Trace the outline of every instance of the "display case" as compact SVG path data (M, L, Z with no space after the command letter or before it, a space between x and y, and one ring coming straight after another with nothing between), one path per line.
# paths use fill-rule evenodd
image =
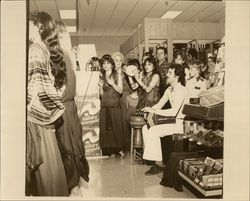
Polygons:
M184 105L182 113L186 115L184 122L184 135L189 141L189 150L194 151L194 149L203 150L204 156L208 157L219 158L219 162L216 164L223 164L223 160L224 126L224 103L219 104L208 107L201 106L198 104L188 104ZM203 165L196 162L201 160L199 159L193 159L196 163L186 161L181 165L179 166L178 175L197 190L205 197L214 196L222 196L223 190L223 174L221 170L216 173L206 174L202 176L197 181L197 175L199 170ZM212 169L216 163L215 163L211 165ZM216 168L223 166L217 165Z

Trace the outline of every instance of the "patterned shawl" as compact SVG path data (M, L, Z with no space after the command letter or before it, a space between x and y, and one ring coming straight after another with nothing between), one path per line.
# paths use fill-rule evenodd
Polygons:
M30 45L29 50L28 78L28 89L27 108L28 120L32 122L36 123L40 125L47 125L52 123L60 117L64 111L64 107L61 101L61 99L54 86L54 78L51 73L50 60L50 54L44 43L35 43Z

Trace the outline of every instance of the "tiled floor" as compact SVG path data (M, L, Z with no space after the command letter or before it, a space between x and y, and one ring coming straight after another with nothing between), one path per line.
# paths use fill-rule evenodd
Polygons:
M195 198L195 196L188 190L184 187L184 192L177 192L172 188L164 187L159 184L163 173L157 175L149 176L145 176L144 173L151 166L141 165L133 161L128 154L124 159L118 158L94 159L89 159L90 171L90 180L89 184L81 189L83 199L96 198L162 198Z

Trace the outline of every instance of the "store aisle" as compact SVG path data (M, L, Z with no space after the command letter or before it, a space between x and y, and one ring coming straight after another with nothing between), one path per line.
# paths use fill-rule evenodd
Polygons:
M87 187L85 186L80 189L84 199L93 198L105 198L109 197L124 198L196 198L189 190L184 187L183 192L178 192L171 188L164 187L159 184L162 174L151 176L145 176L144 173L150 167L145 165L140 165L131 160L130 156L126 156L126 158L122 159L118 158L100 159L89 159L90 171L90 182Z

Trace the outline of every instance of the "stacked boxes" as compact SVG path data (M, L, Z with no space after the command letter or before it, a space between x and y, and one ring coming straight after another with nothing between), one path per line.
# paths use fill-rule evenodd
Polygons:
M223 168L222 159L215 160L209 157L206 157L206 160L202 159L192 158L181 160L179 164L179 169L187 176L200 186L205 189L209 189L220 188L222 187L223 177Z

